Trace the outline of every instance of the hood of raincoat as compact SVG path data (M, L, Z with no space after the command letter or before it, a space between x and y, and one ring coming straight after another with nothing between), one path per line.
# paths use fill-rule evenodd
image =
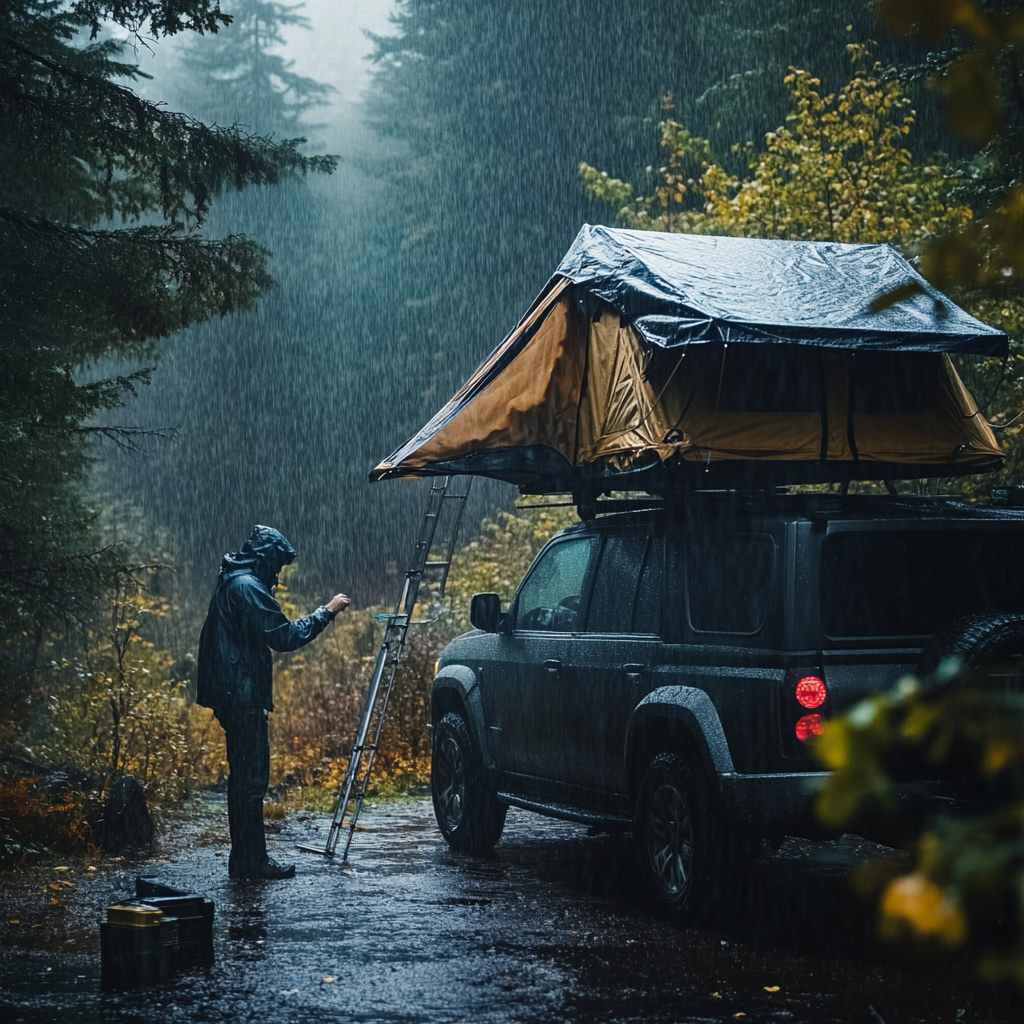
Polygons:
M220 571L220 576L249 573L255 576L270 588L276 585L281 568L293 562L296 557L296 552L288 540L275 528L257 524L239 551L225 554L222 561Z

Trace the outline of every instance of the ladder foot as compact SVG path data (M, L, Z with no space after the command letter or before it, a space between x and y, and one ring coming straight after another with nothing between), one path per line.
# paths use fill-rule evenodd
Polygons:
M298 844L297 849L303 852L311 853L320 855L330 859L335 856L335 852L329 850L302 844Z

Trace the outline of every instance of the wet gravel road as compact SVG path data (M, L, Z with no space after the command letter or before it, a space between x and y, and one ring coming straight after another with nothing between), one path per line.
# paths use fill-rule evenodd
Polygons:
M226 816L217 806L169 825L162 841L167 858L138 866L108 862L90 876L83 865L34 869L3 883L0 934L0 1020L6 1022L351 1021L505 1022L510 1021L864 1021L1010 1022L1024 1020L1024 1006L1013 993L993 994L977 985L958 962L912 964L868 941L872 923L847 883L850 868L865 857L897 856L851 839L818 847L791 841L756 866L751 881L737 881L732 904L710 930L675 930L646 914L635 888L632 851L628 836L589 836L585 829L512 809L503 840L490 860L477 861L450 853L435 829L429 799L415 799L367 810L351 856L351 868L293 851L296 842L324 843L324 818L290 817L271 838L271 854L298 860L298 878L278 883L233 883L226 878ZM99 992L98 925L107 904L132 893L136 874L151 874L170 885L207 894L216 901L216 965L182 974L170 985L135 993Z

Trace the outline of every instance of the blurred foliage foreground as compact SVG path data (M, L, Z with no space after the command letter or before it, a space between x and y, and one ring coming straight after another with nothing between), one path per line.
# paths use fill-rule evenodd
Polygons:
M1010 979L1024 985L1024 694L1019 689L993 687L993 666L969 666L949 657L922 680L907 676L890 692L872 696L828 724L815 742L816 754L832 772L816 796L818 818L835 829L854 824L865 809L897 817L897 788L900 778L942 778L956 794L956 810L933 815L907 838L914 857L914 871L896 878L877 878L866 872L859 877L866 895L879 895L879 925L882 936L919 942L933 950L966 946L977 956L980 973L989 980Z
M192 701L193 653L162 649L153 638L174 633L162 622L180 611L161 595L161 570L147 568L128 580L90 624L49 635L30 693L0 728L0 865L20 864L45 851L88 852L96 840L91 822L117 779L129 773L143 785L150 807L182 801L203 787L224 783L228 773L223 733L212 713ZM285 803L322 810L333 809L383 632L374 615L392 609L380 607L346 612L317 641L293 655L275 655L275 710L271 717L271 785L268 817L282 816ZM429 705L434 663L448 640L469 628L468 609L473 592L495 590L507 600L546 540L575 517L570 509L537 509L484 521L481 535L456 554L448 587L449 611L433 623L412 628L392 695L388 717L374 769L373 792L379 795L415 791L428 783L430 762ZM277 598L291 619L305 615L314 605L289 588L299 570L286 568Z

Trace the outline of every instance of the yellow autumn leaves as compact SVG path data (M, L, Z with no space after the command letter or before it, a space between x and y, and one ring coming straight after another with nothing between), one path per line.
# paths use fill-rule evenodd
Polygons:
M619 217L625 225L641 229L787 239L809 239L859 243L891 242L905 247L967 224L972 216L969 208L946 201L953 181L940 163L915 164L903 142L914 121L914 113L898 81L883 81L865 46L846 47L856 70L852 79L834 94L822 95L819 80L806 70L791 68L786 80L791 89L792 106L785 125L766 135L764 148L734 147L734 152L745 160L750 173L740 178L715 162L708 143L672 120L662 124L662 145L669 153L653 195L633 199L631 186L582 163L580 170L586 186L594 197L620 206Z
M184 698L186 682L178 676L174 657L149 639L148 623L174 612L169 602L146 587L144 581L126 579L111 601L106 624L93 631L79 653L52 663L51 671L57 697L51 698L51 731L34 753L51 762L77 764L99 780L124 771L137 777L154 797L173 799L185 795L195 785L215 780L225 757L221 732L206 709L199 708Z
M916 872L893 880L887 887L881 902L881 931L886 938L901 938L904 929L908 928L919 937L939 940L946 946L959 945L967 936L966 920L957 903L949 900L943 891L923 874Z

